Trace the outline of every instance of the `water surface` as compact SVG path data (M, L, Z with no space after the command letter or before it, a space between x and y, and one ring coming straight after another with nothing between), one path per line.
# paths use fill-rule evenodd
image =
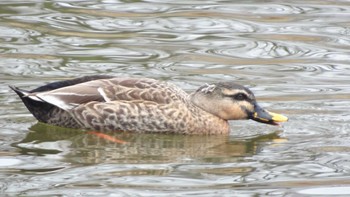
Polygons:
M276 0L268 1L155 1L20 1L0 2L0 100L2 104L0 114L0 190L2 194L30 196L163 196L176 195L199 196L346 196L350 195L350 118L349 114L350 98L350 33L349 28L350 4L346 1L321 1L317 0L285 2ZM88 133L38 124L7 85L15 85L25 89L30 89L49 82L81 76L90 74L112 74L116 76L150 77L171 82L190 92L204 83L222 80L234 80L251 88L262 105L271 110L287 115L291 120L280 128L249 121L231 121L231 134L227 136L197 136L114 133L108 133L129 143L121 144L102 139Z

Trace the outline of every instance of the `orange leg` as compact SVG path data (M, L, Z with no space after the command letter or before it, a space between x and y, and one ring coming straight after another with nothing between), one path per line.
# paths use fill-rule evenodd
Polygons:
M90 134L91 134L96 136L100 138L102 138L106 140L120 144L126 144L129 142L124 141L109 135L99 132L94 131L90 131L90 132L87 133Z

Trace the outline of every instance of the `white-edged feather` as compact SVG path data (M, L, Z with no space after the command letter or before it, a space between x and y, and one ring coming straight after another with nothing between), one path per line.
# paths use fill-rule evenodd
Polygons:
M97 90L106 102L110 102L111 101L110 97L109 99L106 93L103 89L104 88L99 87Z
M216 87L216 85L214 84L207 84L207 83L199 90L202 92L208 94L206 93L210 93L214 91Z
M33 100L43 102L43 100L39 98L35 95L31 95L25 94L24 97L28 97Z
M72 108L76 107L77 104L75 103L68 103L61 99L57 96L54 94L44 94L46 93L40 94L40 93L36 95L37 97L46 102L56 106L62 109L67 111L68 110L72 109Z

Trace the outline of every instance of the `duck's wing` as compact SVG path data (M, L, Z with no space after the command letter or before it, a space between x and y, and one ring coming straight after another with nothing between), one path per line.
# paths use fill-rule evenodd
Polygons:
M110 79L103 79L90 81L56 89L50 91L30 93L26 96L34 100L46 102L65 110L69 110L79 105L87 103L92 101L107 102L120 100L125 101L149 101L161 104L169 103L184 98L187 94L183 91L175 86L170 84L152 79L143 78L139 79L135 78L112 78Z

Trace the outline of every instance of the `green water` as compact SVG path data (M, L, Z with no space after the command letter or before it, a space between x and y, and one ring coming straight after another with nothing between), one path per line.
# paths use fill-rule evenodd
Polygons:
M258 196L350 196L350 118L349 114L350 98L350 33L349 28L350 4L346 1L293 1L293 3L275 0L269 1L112 1L0 1L0 191L2 195L21 196ZM115 143L85 132L65 129L38 124L18 98L7 86L15 85L25 89L31 89L46 83L91 74L111 74L117 76L149 77L171 82L190 92L202 84L222 80L232 80L250 87L261 104L267 109L287 115L291 119L280 128L249 121L232 121L230 136L198 136L113 133L107 133L129 143L125 144Z

